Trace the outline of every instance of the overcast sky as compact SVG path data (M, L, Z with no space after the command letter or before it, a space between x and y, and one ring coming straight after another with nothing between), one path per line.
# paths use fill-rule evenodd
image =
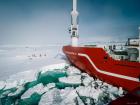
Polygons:
M5 45L9 44L14 45L46 45L56 43L70 43L70 36L68 32L68 28L70 25L70 14L72 7L72 0L0 0L0 45ZM104 41L119 40L124 40L130 37L138 37L138 26L140 26L140 0L78 0L79 22L79 28L80 42Z

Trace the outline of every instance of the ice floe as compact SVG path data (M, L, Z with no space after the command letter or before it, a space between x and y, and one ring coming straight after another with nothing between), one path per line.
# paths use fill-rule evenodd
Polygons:
M71 75L73 76L63 77L59 78L59 81L62 83L75 84L81 84L81 75Z
M3 81L0 81L0 90L4 88L6 85L7 84Z
M7 81L11 81L15 80L18 81L19 84L26 83L24 82L29 82L35 80L37 75L37 71L35 70L28 70L30 71L26 71L18 73L15 74L10 76L7 80Z
M40 105L94 105L92 104L99 105L106 105L113 100L114 100L124 95L124 91L120 86L119 88L111 85L100 80L96 78L91 77L87 74L82 72L73 66L70 65L66 63L59 63L61 64L56 64L44 67L39 70L33 71L27 71L11 76L8 80L4 81L0 81L0 97L2 101L2 105L11 105L16 103L18 105L35 105L33 104Z
M21 99L29 98L32 94L36 92L37 93L41 94L47 91L48 89L46 86L45 88L41 82L40 84L38 84L35 86L27 90L21 97Z

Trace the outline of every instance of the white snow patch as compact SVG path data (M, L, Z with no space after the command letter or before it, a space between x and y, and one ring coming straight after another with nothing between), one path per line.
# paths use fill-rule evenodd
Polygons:
M39 104L40 105L76 105L76 102L75 101L78 96L76 92L76 90L72 89L74 88L68 87L67 88L60 90L55 88L47 92L42 96L40 101ZM80 102L80 99L78 99L80 104L78 105L83 105L81 100Z
M91 83L95 80L91 77L84 77L82 81L82 82L84 85L85 86L91 85L89 84Z
M63 77L59 78L59 81L63 83L74 84L81 84L81 75L71 75L73 76Z
M47 84L48 89L54 88L55 87L55 83L51 83Z
M14 80L18 81L19 84L22 84L26 82L30 82L36 79L37 73L37 71L35 70L30 70L28 71L20 72L16 74L10 76L8 80L9 81L13 81Z
M32 88L28 89L21 97L21 99L29 98L34 92L36 92L40 94L44 93L44 92L48 91L48 88L43 86L43 84L41 83L37 85Z
M40 105L59 105L59 104L62 100L61 96L60 95L60 90L55 88L52 89L47 92L42 96L40 101L39 104Z
M0 53L6 52L7 50L0 49Z
M119 91L118 92L119 96L123 96L124 91L121 86L120 88L119 86Z
M16 58L22 60L28 59L29 58L25 55L16 55Z
M61 97L65 97L63 98L67 97L68 94L70 94L70 92L74 90L72 87L66 87L65 89L61 89Z
M114 86L110 85L108 87L108 92L111 93L118 94L119 90L117 87L112 87Z
M6 84L6 88L5 86L4 90L12 88L17 87L18 83L16 80L14 81L7 81L5 82Z
M82 96L91 97L97 101L98 101L99 95L103 93L102 92L100 89L95 89L94 87L88 86L86 87L80 86L76 88L76 89L80 96Z
M14 96L18 94L23 90L24 90L24 88L22 85L17 87L19 89L15 90L17 91L13 93L9 93L8 96Z
M41 73L43 73L49 70L50 71L56 69L62 69L66 66L68 66L68 64L64 63L60 63L58 64L54 64L46 66L41 69Z
M6 85L7 84L3 81L0 81L0 90L4 88Z
M67 70L67 74L70 75L81 74L81 71L78 69L72 66L70 66Z
M68 90L69 92L67 95L66 94L64 98L63 96L63 100L60 105L76 105L75 100L77 96L78 98L77 92L76 94L76 90ZM67 90L66 90L66 91L67 91Z

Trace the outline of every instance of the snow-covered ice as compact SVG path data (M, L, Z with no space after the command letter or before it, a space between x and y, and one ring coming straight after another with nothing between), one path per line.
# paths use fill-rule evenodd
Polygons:
M60 46L20 46L22 47L14 46L0 46L0 76L0 80L7 80L8 77L17 73L32 70L38 70L43 67L46 66L53 64L54 64L64 63L65 61L64 60L59 58L58 54L62 56L61 53L63 52L59 49L63 48Z
M68 66L68 64L64 63L60 63L58 64L54 64L46 66L42 68L41 69L41 73L43 73L47 71L52 71L58 69L62 69L66 66Z
M4 103L8 103L8 105L11 105L15 103L25 105L29 104L48 105L94 105L92 104L99 105L105 105L119 97L123 96L124 94L124 90L120 87L115 87L96 78L91 77L87 73L83 73L78 69L73 66L72 66L65 61L62 56L63 56L59 50L61 47L56 46L58 47L51 48L53 47L42 48L36 47L26 47L18 48L20 47L12 48L2 47L0 51L0 56L1 60L0 61L1 65L0 66L0 70L2 70L0 76L0 97L3 101L3 102L2 105L6 105ZM47 82L43 85L44 79L49 80L52 76L52 82ZM49 79L46 75L50 75ZM53 76L57 75L55 78ZM40 77L38 76L44 76L42 77L38 78ZM36 98L36 101L32 101L35 100Z
M16 87L18 89L17 90L13 92L7 91L2 93L2 95L3 99L6 95L9 97L13 97L19 95L22 91L21 97L20 99L23 101L15 101L18 102L25 102L25 100L29 100L27 101L32 102L33 98L32 97L40 97L37 95L42 95L40 99L38 98L39 102L38 101L39 105L85 105L85 104L90 105L94 104L96 105L100 104L102 105L107 104L113 100L114 100L119 97L123 96L124 91L123 91L121 87L119 88L115 87L97 79L90 77L88 74L84 73L78 72L78 69L65 63L60 63L58 64L52 64L54 65L44 67L35 73L32 73L35 75L31 78L33 79L29 79L28 76L21 76L24 74L22 71L21 75L19 72L16 76L11 76L9 81L15 78L15 80L16 82L10 84L5 82L1 82L1 84L4 86L2 87L6 86L8 87L3 89L6 89L4 90ZM39 79L37 73L40 72L41 72L40 76L41 74L46 73L51 71L53 72L51 73L56 73L52 71L54 70L64 73L64 70L67 74L67 76L64 75L64 77L59 77L58 82L48 83L47 85L43 85L38 79ZM65 85L67 86L62 89L61 88L57 88L56 84L60 82L62 84L60 85L67 84L72 84L70 85ZM19 83L17 78L20 76L27 82L24 82ZM25 84L27 83L30 83L26 86L34 85L31 87L28 88L30 89L25 88ZM73 87L72 83L73 84L79 84L75 87ZM68 70L72 70L77 72L75 72L69 73L71 72ZM25 72L25 75L27 73L28 75L28 72ZM28 82L30 80L33 80L29 82ZM25 80L27 79L28 81Z
M70 75L81 74L81 71L76 68L72 66L70 66L67 70L67 74Z
M4 88L6 85L7 84L3 81L0 81L0 90Z
M34 93L37 92L37 93L41 93L42 95L42 90L44 93L43 89L44 91L44 87L41 83L27 90L21 97L21 99L28 98Z
M39 105L59 105L59 104L62 100L60 94L60 90L55 88L45 93L42 97L39 103Z
M37 73L37 71L35 70L28 70L30 71L26 71L14 74L10 76L8 76L10 77L6 80L9 81L15 80L19 82L18 84L21 84L26 82L30 82L36 79ZM26 79L25 80L25 78L26 78Z
M79 97L78 96L76 92L77 91L73 89L72 91L72 89L68 91L70 92L64 97L61 98L63 98L63 102L62 100L61 105L75 105L76 103L75 99L77 98L75 97ZM66 91L67 91L67 90L66 89Z
M59 81L63 83L74 84L81 84L81 75L72 75L74 76L63 77L59 78Z
M17 86L18 84L19 83L15 80L11 81L6 81L5 84L6 84L4 90L12 88Z
M90 86L85 87L81 86L80 86L77 88L76 89L80 96L84 96L93 98L94 99L96 100L94 101L98 101L98 99L100 95L100 93L101 95L103 91L100 90L102 89L95 89L94 87Z

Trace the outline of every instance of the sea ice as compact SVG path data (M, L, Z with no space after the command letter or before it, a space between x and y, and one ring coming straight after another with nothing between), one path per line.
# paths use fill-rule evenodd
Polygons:
M25 90L23 89L25 89L23 85L15 87L18 89L13 93L10 93L7 95L11 97L12 95L13 97L19 94L23 91Z
M51 83L47 84L47 87L48 89L55 88L55 83Z
M71 75L73 76L63 77L59 78L59 82L63 83L72 84L81 84L81 75Z
M4 89L4 90L12 88L17 87L18 83L15 79L14 81L7 81L5 82L6 86Z
M65 68L65 67L69 65L65 63L58 63L60 64L55 64L43 67L41 70L41 73L43 73L47 71L50 71L58 69L61 70Z
M80 96L83 96L90 97L96 100L97 101L98 101L99 95L103 92L99 89L95 89L95 88L91 86L83 87L85 86L80 86L76 88L76 89Z
M82 82L84 86L87 86L91 84L94 80L92 77L88 76L82 76Z
M77 75L75 74L80 75L81 73L81 71L76 68L72 66L69 66L67 70L67 74L70 75Z
M41 98L40 103L39 101L39 105L60 105L60 104L62 100L62 99L60 95L60 90L55 88L51 89L44 94Z
M16 80L19 84L22 84L26 82L30 82L36 79L37 73L37 71L35 70L28 70L30 71L26 71L15 74L10 76L8 79L10 81Z
M71 90L70 89L69 94L66 95L68 96L63 97L63 100L60 105L76 105L76 97L78 97L77 92L76 94L76 90Z
M44 87L42 83L38 84L37 85L33 87L28 89L21 97L21 99L29 98L32 94L36 92L37 93L41 94L47 91L48 91L47 87Z
M109 103L111 101L121 96L123 96L124 91L121 87L119 88L113 86L98 79L90 77L89 75L85 73L81 73L81 71L76 68L65 63L61 63L59 64L55 64L48 66L44 67L41 69L37 71L37 70L26 71L24 72L18 73L9 77L9 79L5 81L7 82L1 81L0 82L0 90L4 88L5 90L8 89L15 88L14 92L11 92L11 90L4 91L1 97L2 98L7 96L7 100L11 98L8 97L13 97L19 94L24 90L23 94L21 94L21 99L18 99L17 104L20 104L25 103L22 105L26 105L27 103L38 103L39 101L39 105L94 105L92 104L99 105L105 105ZM28 88L25 89L24 83L25 85L26 83ZM37 97L37 101L35 102L34 101ZM77 84L76 85L76 86L73 85Z
M0 90L4 88L6 85L7 84L3 81L0 81Z

